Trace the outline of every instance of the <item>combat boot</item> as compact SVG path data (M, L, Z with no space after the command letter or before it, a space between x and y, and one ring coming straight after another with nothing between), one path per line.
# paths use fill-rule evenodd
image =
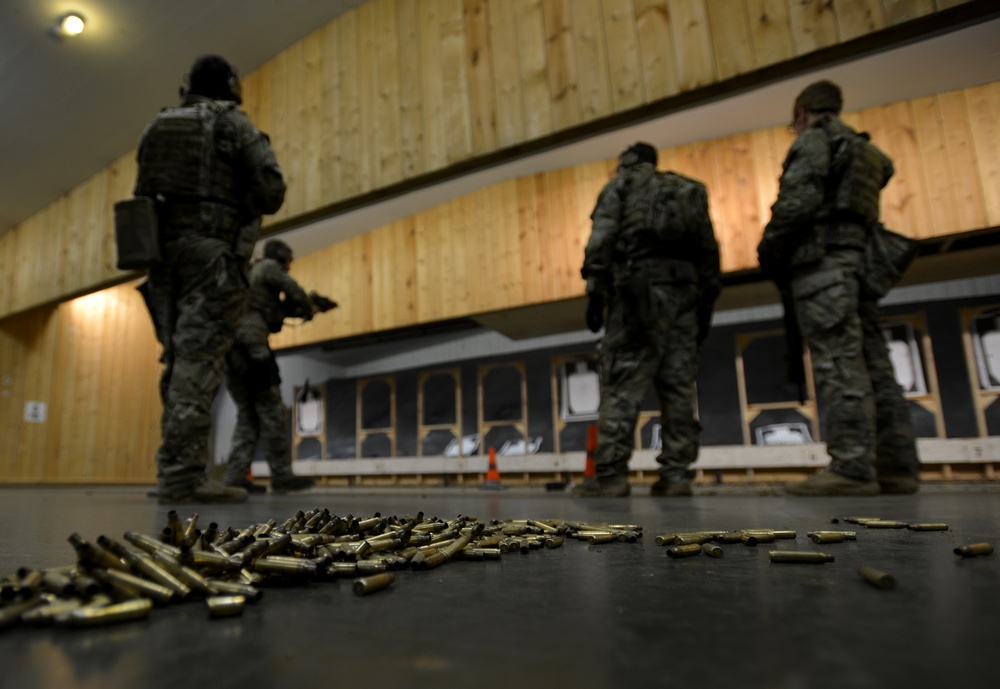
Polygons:
M918 479L910 472L906 471L878 470L877 480L882 494L913 494L918 492L920 488Z
M315 481L311 478L303 476L292 476L292 478L276 480L272 480L271 488L271 492L275 494L286 494L284 493L306 490L315 486Z
M828 469L824 469L803 481L786 485L784 490L791 495L806 497L819 496L874 496L880 493L879 483L875 480L864 480L851 478L834 472Z
M581 483L573 487L571 494L574 497L625 497L629 496L631 491L627 476L616 477L602 479L595 479Z
M692 496L692 489L689 481L670 481L660 477L650 488L650 495L654 497L687 497Z
M242 488L249 494L259 494L266 493L267 489L265 486L254 483L247 479L240 481L224 481L224 485L229 487Z
M234 504L247 502L247 491L241 488L226 486L215 479L207 479L190 493L182 495L176 495L165 493L162 489L158 493L158 504Z

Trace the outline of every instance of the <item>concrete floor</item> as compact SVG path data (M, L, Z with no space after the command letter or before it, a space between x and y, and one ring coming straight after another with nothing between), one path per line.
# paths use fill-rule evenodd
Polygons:
M340 515L402 514L475 515L481 520L531 518L641 524L646 536L635 544L588 545L574 539L558 549L506 555L499 562L452 562L425 572L400 570L392 588L362 598L353 594L348 580L265 590L263 599L234 618L210 619L201 601L154 609L147 620L91 629L14 627L0 633L0 687L6 688L231 687L575 687L688 686L757 688L995 687L1000 683L995 653L1000 635L1000 554L963 560L952 553L957 545L987 540L1000 550L1000 485L928 486L917 496L806 499L778 496L748 488L671 500L649 498L641 488L629 499L575 500L566 494L526 488L491 492L469 489L319 489L291 496L254 496L247 505L180 509L182 517L199 510L201 519L239 528L320 506ZM143 488L0 488L0 577L24 565L38 568L70 564L75 556L66 538L74 530L89 540L130 530L156 534L166 523L167 508L156 505ZM726 545L724 558L669 559L653 537L666 532L742 528L796 529L797 540L780 542L781 549L823 550L837 556L834 564L782 565L769 563L769 546ZM805 531L830 528L833 515L876 516L910 522L946 521L949 532L858 529L858 541L814 547ZM894 574L899 587L887 592L868 585L856 573L863 564Z

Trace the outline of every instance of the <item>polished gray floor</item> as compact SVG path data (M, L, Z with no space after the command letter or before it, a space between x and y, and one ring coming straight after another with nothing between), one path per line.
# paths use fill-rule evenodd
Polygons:
M0 632L0 686L5 688L284 687L603 687L670 686L774 688L994 687L1000 685L997 656L1000 639L1000 554L964 559L953 554L955 546L984 540L1000 547L1000 485L929 486L917 496L805 499L746 489L671 500L649 498L642 489L628 499L577 500L538 489L318 489L298 495L256 497L244 506L201 507L200 519L239 528L315 507L357 516L424 513L449 518L462 514L488 519L546 518L641 524L646 535L637 544L593 545L570 540L561 548L506 556L499 562L453 562L426 572L400 571L392 588L363 598L353 595L349 580L266 590L263 599L235 618L210 619L202 602L189 602L153 610L148 620L93 629L13 628ZM74 557L66 538L74 530L89 540L130 530L156 534L166 523L166 512L138 488L0 488L0 576L24 567L68 565ZM653 542L657 533L710 529L777 528L798 530L797 541L780 543L782 549L815 550L805 531L828 528L833 515L875 516L912 522L944 521L951 526L947 533L859 529L858 541L823 546L837 561L823 565L770 564L767 547L725 546L724 558L671 559ZM866 584L856 572L864 564L894 574L899 587L885 592Z

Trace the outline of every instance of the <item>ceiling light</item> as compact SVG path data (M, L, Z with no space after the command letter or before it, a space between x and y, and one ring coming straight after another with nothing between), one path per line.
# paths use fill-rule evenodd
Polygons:
M83 17L76 13L67 13L61 17L53 30L55 34L59 36L70 37L78 35L83 32L85 25Z

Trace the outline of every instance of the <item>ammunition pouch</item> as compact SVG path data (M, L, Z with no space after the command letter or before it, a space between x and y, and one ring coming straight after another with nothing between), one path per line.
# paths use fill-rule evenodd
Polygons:
M237 259L244 263L248 263L252 256L254 248L259 238L261 222L258 217L252 221L243 225L237 230L233 244L233 253Z
M114 204L114 224L117 253L117 268L123 270L147 269L158 265L161 261L159 229L155 200L149 197L138 196L131 199L120 201Z
M870 228L868 239L864 249L864 260L863 271L859 278L859 285L861 296L866 299L877 300L884 296L899 280L916 255L919 248L919 242L915 240L885 228L883 224L878 223Z

